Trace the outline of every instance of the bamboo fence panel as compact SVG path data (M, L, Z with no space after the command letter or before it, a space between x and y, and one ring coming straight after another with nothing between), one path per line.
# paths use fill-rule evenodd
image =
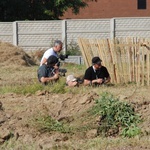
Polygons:
M140 46L138 46L137 49L137 63L138 61L137 65L138 64L137 68L138 72L137 76L138 80L137 81L137 85L140 85L140 80L141 66L141 59ZM138 42L140 42L139 39Z
M117 39L115 39L114 45L115 44L116 58L117 58L116 61L118 73L118 76L116 76L120 79L118 80L119 82L118 83L124 82L124 74L123 65L122 58L123 44L122 46L118 44L120 43L121 45L122 41L121 40L123 39L120 39L120 41Z
M150 40L149 38L149 40L145 40L147 41L145 42L147 46L144 47L146 54L146 74L147 84L149 87L150 83L150 42L149 44ZM149 45L149 46L148 47L148 45Z
M100 57L102 60L104 66L106 66L106 61L107 61L105 57L105 54L103 48L104 50L104 45L103 40L99 40L97 41L98 43L99 49Z
M111 77L111 79L113 83L116 82L115 71L115 65L114 65L111 53L112 49L112 45L111 41L110 44L108 39L107 43L108 42L107 44L106 42L107 46L108 47L106 47L104 42L102 40L98 40L96 41L98 45L98 52L99 56L102 60L102 64L108 68L109 68L109 72ZM106 53L105 54L105 50L109 49L107 50L110 50ZM107 59L107 57L110 57L110 59Z
M119 66L117 62L117 58L116 47L116 43L115 45L116 41L114 38L114 40L110 40L111 42L112 47L111 45L112 50L111 48L111 54L113 54L112 59L113 57L113 62L115 67L115 71L114 69L115 72L115 75L114 75L116 78L115 83L120 83L119 69Z
M135 66L135 62L136 50L136 46L131 46L132 56L131 54L132 66L132 70L131 74L132 72L131 78L133 82L136 82L136 76L135 69L136 71ZM132 38L130 42L132 43L130 44L134 43L134 39Z
M150 52L147 52L147 84L149 87L150 83Z
M86 54L84 50L85 50L84 44L82 43L84 43L83 40L84 39L78 39L78 42L82 55L86 66L89 66L87 59L87 58Z
M110 73L111 78L112 82L116 82L115 69L115 67L113 57L114 56L112 52L113 45L112 44L109 39L107 39L108 47L108 49L110 57L110 63L109 67L111 68Z
M95 43L96 39L89 39L89 42L91 47L92 53L92 57L97 56L99 56L98 49L98 45L96 41Z
M140 65L140 54L141 56L140 51L140 44L138 44L136 48L136 68L137 74L137 78L136 82L138 86L140 83L140 72L141 68ZM136 42L136 43L140 43L140 41L137 37Z
M146 85L150 86L150 39L148 39L133 37L135 38L116 38L112 40L108 39L78 39L79 45L81 49L82 54L87 67L91 66L91 61L94 56L99 56L102 60L102 64L107 67L111 77L111 82L114 83L121 83L136 82L137 85L142 85L142 86Z
M133 51L132 53L132 43L130 38L126 39L129 41L127 41L129 45L128 48L128 52L127 50L128 54L127 52L129 62L129 66L128 70L129 76L129 82L132 82L133 78L132 80L133 69L132 71L133 67L131 66L133 66L132 55Z
M141 78L142 82L141 80L142 83L140 84L144 85L144 70L145 72L144 68L145 64L144 63L144 53L143 48L142 46L140 50L143 51L141 52L142 54L141 58L142 56L141 63Z
M121 59L119 63L121 64L120 68L121 72L120 71L121 78L124 83L126 83L127 73L127 69L125 65L126 65L125 62L126 56L125 45L122 44L125 42L123 38L121 38L120 41L123 46L121 48L119 45L120 49L120 57Z
M85 42L85 48L86 46L85 52L87 56L88 65L90 66L91 65L91 61L93 57L92 53L91 46L88 39L87 39L83 42Z

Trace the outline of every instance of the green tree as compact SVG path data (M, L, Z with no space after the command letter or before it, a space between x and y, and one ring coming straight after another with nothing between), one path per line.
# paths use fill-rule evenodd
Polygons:
M50 20L59 19L59 17L63 16L65 12L66 11L70 8L74 14L78 14L80 9L80 8L84 8L88 6L87 2L90 1L97 1L95 0L0 0L0 21L8 21L27 20Z

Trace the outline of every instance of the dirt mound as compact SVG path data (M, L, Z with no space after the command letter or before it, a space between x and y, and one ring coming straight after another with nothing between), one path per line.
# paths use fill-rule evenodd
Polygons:
M4 65L2 66L9 65L17 65L21 66L19 65L28 66L35 65L35 64L31 57L26 53L25 53L23 49L13 45L9 43L3 42L0 41L0 64Z

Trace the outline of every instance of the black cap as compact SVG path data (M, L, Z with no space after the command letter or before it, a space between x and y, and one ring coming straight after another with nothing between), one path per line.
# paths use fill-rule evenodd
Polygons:
M93 57L92 59L92 63L95 64L100 63L98 62L102 62L102 61L99 57Z
M56 56L52 55L48 58L47 62L47 66L48 65L56 64L58 62L58 58Z

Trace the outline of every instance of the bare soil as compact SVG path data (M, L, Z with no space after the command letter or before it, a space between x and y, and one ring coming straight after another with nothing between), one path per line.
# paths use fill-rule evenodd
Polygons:
M66 93L62 94L51 93L47 91L38 91L34 94L27 94L27 95L11 93L0 94L0 149L12 149L14 143L22 143L15 146L14 145L14 149L72 149L77 150L88 149L100 149L137 150L141 150L150 149L150 108L150 87L137 87L134 85L116 85L112 86L96 88L86 88L82 86L77 88L71 89L71 92ZM114 144L115 140L119 141L122 139L117 140L120 137L109 137L105 139L104 143L101 143L101 147L93 145L93 148L87 144L91 141L98 140L98 138L103 141L101 138L96 136L96 129L91 129L86 132L79 132L73 135L56 132L46 133L42 133L32 126L32 119L39 115L43 115L44 114L52 116L55 119L61 121L65 121L71 125L82 126L87 124L86 116L86 111L90 108L95 104L95 100L99 97L101 93L106 91L110 92L117 97L122 101L126 101L130 103L134 106L136 112L140 114L144 121L140 125L143 134L139 137L124 140L125 144L119 143ZM25 84L37 81L36 70L37 72L38 65L35 65L35 61L27 54L20 48L7 43L0 42L0 66L1 70L0 75L0 87L11 85L13 89L16 85L25 85ZM99 118L91 118L92 122L90 123L96 126ZM28 145L28 148L23 148L22 145ZM112 141L111 145L108 141Z

